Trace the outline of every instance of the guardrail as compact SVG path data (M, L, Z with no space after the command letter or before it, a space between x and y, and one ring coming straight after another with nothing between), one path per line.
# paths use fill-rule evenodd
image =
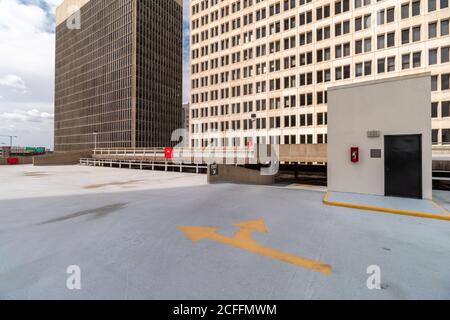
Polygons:
M185 172L194 172L197 174L207 174L207 165L203 164L175 164L168 161L163 162L157 161L150 161L116 160L103 160L88 158L81 158L80 161L80 165L88 166L101 167L114 167L132 169L148 170L157 171L178 171L182 173Z
M274 151L279 162L315 163L325 163L328 161L327 156L327 144L307 144L305 145L256 145L252 147L216 147L194 148L173 148L171 156L172 162L196 163L243 164L268 164L271 160L271 155ZM108 159L117 160L121 159L134 160L153 160L166 161L165 148L138 148L134 149L124 148L115 148L113 149L97 149L93 151L93 158L100 159ZM450 162L450 153L448 148L433 148L433 161L437 161ZM261 153L260 151L266 151Z
M149 157L164 157L164 148L146 148L144 149L96 149L93 151L93 155L96 156L105 156L103 155L109 156L134 157L138 156Z
M442 170L433 170L432 179L434 181L450 181L450 171Z
M257 163L258 158L257 155L256 148L239 147L215 148L209 147L211 148L175 148L171 150L171 156L167 158L165 152L165 148L119 149L97 149L93 151L93 158L97 159L114 160L129 160L162 161L170 161L178 164L178 163L182 162L186 164L199 163L205 164L214 162L235 164L236 163Z

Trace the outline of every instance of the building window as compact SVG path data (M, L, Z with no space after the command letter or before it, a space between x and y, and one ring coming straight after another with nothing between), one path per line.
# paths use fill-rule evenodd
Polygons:
M355 31L359 31L362 30L362 17L359 17L355 19Z
M443 129L442 132L442 144L450 144L450 129Z
M389 23L394 22L395 18L395 7L391 7L393 8L388 8L386 12L386 19L387 23Z
M431 106L431 110L432 118L438 118L438 104L437 102L433 102Z
M415 0L412 4L412 16L416 16L421 14L420 13L421 4L420 0L416 1Z
M385 58L381 58L383 59L378 59L377 64L377 72L380 73L384 73L385 71Z
M445 63L449 62L449 51L450 47L442 47L441 50L441 63Z
M370 52L371 50L371 44L372 42L370 36L369 38L365 38L364 41L364 52Z
M410 36L409 35L409 28L407 29L402 30L402 34L401 36L402 40L402 44L406 44L409 43Z
M437 35L437 23L435 22L431 23L429 23L428 28L428 38L431 39L436 37Z
M371 75L372 71L372 61L368 61L364 63L364 70L365 76Z
M449 35L449 19L445 20L442 20L441 23L441 36L444 36Z
M335 74L335 79L337 80L341 80L342 78L342 67L336 67L334 74Z
M362 40L358 40L356 41L355 42L355 54L359 54L363 52L363 42Z
M407 54L402 55L402 70L409 69L410 67L410 55L409 53Z
M442 74L441 77L441 90L449 90L450 88L449 82L449 78L450 74Z
M385 46L385 35L378 35L377 40L377 49L383 49Z
M429 52L429 65L432 65L437 64L437 57L438 49L430 49Z
M361 63L357 63L355 67L355 77L359 77L363 75L363 64Z
M437 145L438 143L438 138L439 130L435 129L433 130L432 131L432 143L433 145Z
M432 77L431 75L431 91L437 91L438 87L437 89L438 80L438 76L437 75L433 75Z
M377 15L377 24L380 25L384 24L385 22L385 10L383 9L384 10L380 10Z
M421 27L419 26L417 26L412 28L412 34L413 38L412 41L415 42L420 41L421 37Z
M436 10L436 0L428 0L428 12L431 12Z
M401 5L401 19L405 19L409 17L409 3L406 3Z
M395 32L392 32L387 34L387 47L391 47L395 46Z
M450 101L443 101L441 104L441 111L442 117L450 117Z
M395 71L395 57L396 56L387 58L387 70L388 72L392 72Z
M416 68L421 66L421 52L417 52L413 53L413 68Z

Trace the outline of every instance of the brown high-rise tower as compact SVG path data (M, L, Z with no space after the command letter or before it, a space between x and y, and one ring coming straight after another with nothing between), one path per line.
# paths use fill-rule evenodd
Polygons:
M171 133L182 126L182 0L65 0L57 10L56 25L56 74L55 97L55 151L71 151L92 149L97 141L98 148L118 148L163 147L171 144ZM79 8L79 14L73 14L75 8Z

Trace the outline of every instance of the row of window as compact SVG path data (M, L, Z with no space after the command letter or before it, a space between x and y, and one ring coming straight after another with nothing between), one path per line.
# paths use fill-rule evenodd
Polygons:
M218 106L200 108L191 110L191 114L193 119L219 116L219 110L221 116L230 115L230 110L229 105L221 105L220 110ZM445 118L450 117L450 101L442 101L441 103L437 102L432 102L431 109L432 118ZM266 100L257 100L255 103L255 108L253 108L253 101L244 102L242 110L244 114L247 113L266 111ZM313 126L313 114L304 114L300 116L300 126ZM327 125L327 112L322 113L317 113L317 125ZM295 115L290 115L285 117L285 125L287 127L296 127ZM231 104L231 114L241 114L241 103ZM264 129L265 125L257 126L258 129ZM247 128L252 129L252 124L249 124ZM289 100L289 96L284 98ZM276 107L271 109L277 109ZM288 126L287 123L291 123ZM228 127L224 128L228 130ZM245 129L247 129L245 124Z
M256 143L259 144L266 144L267 140L269 140L271 144L313 144L314 135L310 134L305 134L301 135L269 136L269 139L264 136L258 136ZM446 145L450 145L450 129L432 129L432 144L436 145L439 143ZM220 138L221 146L235 147L248 146L250 141L254 139L250 137L239 138L241 137L236 137L232 138ZM194 147L219 147L219 138L211 138L209 139L192 139L191 142ZM316 144L324 144L328 143L328 134L316 134Z
M212 131L219 131L223 132L229 130L249 130L258 129L256 130L264 129L293 128L297 127L326 126L328 121L327 112L320 112L316 114L316 123L314 123L314 114L312 113L296 115L286 115L283 117L279 116L258 118L257 116L247 119L215 122L195 124L191 124L191 133L198 133Z
M450 129L433 129L432 132L432 143L436 145L437 144L441 143L446 145L450 144ZM441 141L439 143L439 136L441 137Z
M199 27L224 18L241 10L241 1L236 1L231 4L231 11L229 5L216 10L208 10L210 13L194 20L192 28L195 30ZM401 18L404 19L421 14L421 0L414 0L401 3ZM266 7L258 9L255 13L255 20L260 21L264 19L268 16L271 17L281 13L281 1L270 5L267 11ZM350 11L350 0L339 0L334 2L334 14L336 15ZM448 0L427 0L427 11L432 12L437 10L439 5L440 9L448 8ZM331 16L331 3L323 6L316 8L316 22ZM194 16L210 7L209 5L202 2L192 6L192 15ZM291 10L296 8L296 0L283 0L283 8L284 12ZM371 4L373 0L354 0L354 10ZM253 22L253 12L246 15L249 24ZM243 9L250 7L254 3L244 3ZM302 13L310 15L312 21L312 10ZM311 1L299 0L300 5ZM255 5L263 1L257 0ZM214 4L219 4L216 0Z
M443 118L450 117L450 101L442 101L439 107L439 102L433 102L432 105L432 118Z
M296 55L284 57L284 60L278 59L268 61L269 69L266 62L256 64L254 68L251 66L244 67L241 75L241 69L235 69L231 71L231 81L236 81L242 78L248 78L253 76L255 69L255 75L257 76L280 71L282 70L282 65L284 70L295 68L297 67ZM191 86L193 89L221 83L225 83L229 81L229 72L225 72L221 74L215 74L192 79ZM428 54L428 65L444 64L450 62L450 46L429 49ZM407 69L411 66L410 61L412 55L413 67L422 67L422 51L416 52L402 54L402 70ZM350 42L341 44L335 46L335 58L345 57L350 56ZM319 63L325 61L329 61L331 58L330 47L318 49L316 53L316 62ZM308 65L313 63L313 51L305 53L299 55L300 66ZM331 80L331 73L329 69L326 71L321 70L317 72L317 83ZM371 75L371 61L368 61L363 63L366 71L364 75ZM265 82L257 82L257 92L265 92ZM358 71L362 69L362 62L355 65L355 77L363 75ZM362 39L360 43L357 39L355 51L363 50ZM364 44L364 49L369 50L369 46ZM294 82L293 85L287 86L288 88L296 85ZM299 85L304 85L301 80ZM360 44L362 48L357 48Z
M249 142L254 140L252 137L236 137L232 138L226 138L194 139L190 140L193 147L220 147L224 146L229 147L238 147L249 146ZM300 135L270 136L268 137L264 136L260 136L256 137L256 144L266 144L269 140L270 144L313 144L314 135L310 134ZM324 144L328 143L328 134L316 134L316 144Z
M193 44L209 39L211 37L222 35L230 31L230 22L232 31L241 28L241 21L244 26L253 24L253 12L223 23L219 26L214 26L210 29L197 33L192 32L192 43ZM409 1L401 5L401 18L404 19L420 14L420 0L412 1L411 8ZM378 11L376 15L377 24L382 25L386 23L390 23L395 21L395 7L390 7ZM371 13L367 15L356 17L354 23L355 27L355 31L366 29L370 27L372 23L372 18ZM312 10L299 14L298 23L299 26L305 25L313 23L313 17ZM316 8L316 21L330 16L329 6ZM289 30L296 27L297 19L295 15L284 19L284 30ZM201 25L199 19L192 20L192 31L194 31L202 25L209 25L208 17L207 15L201 19ZM266 11L264 7L255 12L256 22L266 18ZM281 22L270 23L270 34L276 33L281 31ZM448 0L442 0L440 8L443 9L448 7ZM433 6L432 2L429 6L429 11L435 11L437 7L435 1ZM254 32L250 32L245 38L251 38ZM211 13L212 20L219 19L217 14L217 19L213 19L215 12ZM350 21L345 22L349 24ZM246 40L251 41L251 39Z
M284 50L292 49L296 47L296 36L291 36L281 40L277 40L264 44L259 45L253 48L249 48L216 58L198 63L193 63L191 67L193 75L194 74L212 69L251 60L255 57L262 57L266 55L281 52L282 48L281 45L284 44ZM411 27L401 30L400 43L404 45L421 40L421 25ZM396 32L394 31L377 35L376 49L392 48L396 46ZM366 53L372 51L372 37L365 37L367 38L355 40L354 50L355 54ZM335 59L351 55L351 49L350 42L335 45ZM325 61L330 59L330 47L317 50L318 55L317 62ZM209 54L208 46L203 48L192 50L192 61ZM433 22L428 24L428 38L431 39L437 37L438 26L438 22ZM441 36L445 36L449 35L449 25L450 19L445 19L440 21L440 28ZM299 37L300 45L312 42L312 33L302 33ZM210 46L214 54L219 51L218 42ZM300 55L300 65L302 65L302 57L306 54ZM322 50L326 54L324 59L322 59ZM312 59L304 64L313 63ZM325 36L320 32L320 37ZM330 36L325 34L326 38Z
M254 84L250 83L239 86L233 86L230 88L222 88L219 90L213 90L209 92L196 93L192 94L192 103L197 103L239 97L292 88L299 86L312 85L312 73L299 74L298 83L296 75L284 77L284 81L280 78L273 79L266 81L259 81ZM438 91L440 86L440 91L450 90L449 79L450 73L437 75L431 75L431 87L432 91ZM378 74L396 71L396 57L392 56L378 59L376 68ZM416 53L402 55L402 69L416 68L421 66L421 52L414 52ZM370 76L372 73L372 61L357 63L354 67L355 77ZM335 81L348 79L352 78L350 65L334 67ZM331 81L331 69L326 69L317 71L316 84ZM313 105L312 93L299 95L300 106ZM285 102L285 105L289 103L291 107L296 107L296 97L291 95L290 102ZM318 97L317 103L325 103L322 95L320 101ZM283 82L283 88L281 86Z

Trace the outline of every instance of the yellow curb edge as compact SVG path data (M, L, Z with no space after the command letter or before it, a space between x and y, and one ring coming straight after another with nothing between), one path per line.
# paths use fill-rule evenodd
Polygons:
M422 212L405 210L389 208L375 206L354 204L350 203L338 202L329 200L329 192L327 192L323 199L323 204L330 206L335 206L370 211L382 212L387 213L408 216L418 217L432 219L442 220L446 221L450 221L450 216Z

